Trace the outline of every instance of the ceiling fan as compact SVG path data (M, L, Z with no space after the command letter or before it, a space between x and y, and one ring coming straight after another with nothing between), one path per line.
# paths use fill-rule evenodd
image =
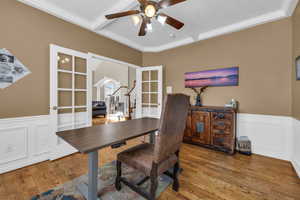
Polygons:
M181 22L163 13L159 12L161 9L172 6L179 3L186 1L187 0L161 0L158 2L150 0L138 0L140 4L140 10L132 10L108 15L104 16L108 19L113 19L132 15L136 15L138 14L142 17L142 22L138 36L145 36L147 32L148 31L152 30L151 20L153 19L157 19L160 23L164 24L165 23L179 30L180 29L185 25Z

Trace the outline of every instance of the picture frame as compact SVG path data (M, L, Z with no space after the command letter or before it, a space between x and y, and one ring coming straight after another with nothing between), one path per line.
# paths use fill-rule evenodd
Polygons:
M240 67L236 66L234 67L224 68L220 68L209 70L205 70L193 72L188 72L184 74L185 82L185 88L192 88L208 86L212 87L231 86L239 86L239 68Z
M296 59L296 80L300 80L300 57L299 55Z
M31 73L29 69L18 60L11 52L6 49L2 48L0 48L0 89L3 89L8 87L26 76Z

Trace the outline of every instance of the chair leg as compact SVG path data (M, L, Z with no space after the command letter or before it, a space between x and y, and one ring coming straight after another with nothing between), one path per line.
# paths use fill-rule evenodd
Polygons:
M115 183L116 190L119 191L121 190L121 183L122 169L122 163L119 161L117 161L117 175Z
M179 188L178 174L179 170L179 162L178 162L174 165L173 174L173 184L172 189L177 192L178 192Z
M152 167L150 175L151 184L150 189L150 193L149 200L155 200L157 187L158 187L158 171L157 173L158 165L156 163L152 163Z
M173 171L173 184L172 189L177 192L179 191L179 183L178 176L180 168L179 159L179 150L178 152L177 150L176 155L178 159L178 160L174 166Z
M158 177L156 176L151 176L151 178L150 176L151 180L150 195L150 199L148 200L155 200L157 187L158 187Z

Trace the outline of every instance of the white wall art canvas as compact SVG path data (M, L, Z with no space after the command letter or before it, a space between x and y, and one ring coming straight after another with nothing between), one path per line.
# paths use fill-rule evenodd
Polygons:
M21 63L18 59L7 50L5 49L0 49L0 89L4 89L4 88L8 87L17 81L21 79L31 73L28 68Z

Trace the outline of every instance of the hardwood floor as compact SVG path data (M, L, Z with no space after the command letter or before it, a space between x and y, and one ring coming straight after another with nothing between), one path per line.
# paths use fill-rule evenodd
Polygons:
M256 155L250 157L237 154L231 156L211 150L187 144L183 144L181 151L181 165L184 169L183 173L179 176L181 187L178 193L172 191L171 187L160 196L159 200L264 200L300 200L300 181L289 162L274 159ZM39 193L44 192L54 187L87 173L87 155L75 154L53 162L48 161L0 175L0 200L29 200L33 196ZM141 142L144 138L140 138L127 142L129 144L118 149L105 148L99 152L100 159L99 164L102 165L115 159L117 153L129 147L137 144Z
M107 118L103 117L94 117L92 120L93 125L96 125L108 123L110 122Z
M180 181L181 187L179 193L174 192L170 188L162 194L159 200L172 200L176 199L183 200L197 200L201 199L206 200L293 200L300 199L300 179L298 179L290 163L283 161L255 155L249 157L238 154L231 156L218 152L191 145L185 144L182 146L181 159L181 166L185 169L180 177ZM34 195L48 190L58 185L73 179L87 172L87 155L76 154L53 162L48 161L21 169L8 173L0 175L0 200L27 200ZM118 152L136 144L140 143L141 139L129 141L128 145L118 149L107 148L100 151L100 165L114 160L115 156Z

